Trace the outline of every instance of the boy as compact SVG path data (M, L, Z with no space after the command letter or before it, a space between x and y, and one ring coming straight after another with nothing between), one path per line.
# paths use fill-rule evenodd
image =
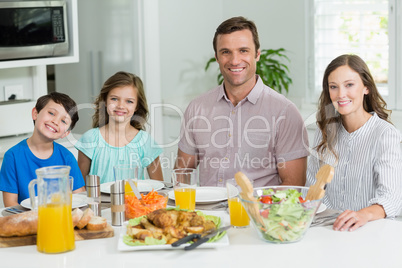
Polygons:
M42 167L58 165L66 165L71 167L70 174L74 179L73 193L85 191L84 181L76 160L72 153L68 149L53 141L66 137L74 127L79 118L76 103L68 95L56 92L40 97L32 111L32 117L34 124L34 130L31 137L20 142L11 148L5 153L0 173L0 191L3 191L3 199L5 207L18 205L22 201L29 197L28 185L31 180L36 178L35 170Z

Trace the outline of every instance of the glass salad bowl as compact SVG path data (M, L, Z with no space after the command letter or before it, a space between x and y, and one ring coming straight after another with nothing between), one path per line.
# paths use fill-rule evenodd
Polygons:
M262 240L272 243L292 243L301 240L309 228L318 208L322 200L304 201L306 195L309 187L287 186L271 186L269 187L254 188L253 194L257 201L255 202L243 199L240 195L240 199L248 214L251 220L252 225L259 235Z

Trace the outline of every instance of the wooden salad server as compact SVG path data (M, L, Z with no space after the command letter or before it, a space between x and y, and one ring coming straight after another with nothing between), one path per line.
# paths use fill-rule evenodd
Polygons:
M325 190L324 188L326 184L330 183L334 175L334 167L331 166L327 164L327 165L322 166L319 170L316 175L316 183L310 187L308 191L305 199L308 200L318 200L323 198L325 194Z
M250 216L257 220L258 223L265 229L265 225L261 217L259 210L258 203L257 199L253 196L253 187L250 181L246 175L241 172L237 172L234 176L237 184L241 187L242 191L240 195L242 199L250 201L250 203L244 203L247 207L247 211L251 214Z

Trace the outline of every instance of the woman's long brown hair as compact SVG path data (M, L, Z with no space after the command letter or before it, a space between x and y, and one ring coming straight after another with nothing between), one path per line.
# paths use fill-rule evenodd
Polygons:
M368 90L368 94L364 95L363 104L364 110L368 112L374 112L382 119L390 122L389 117L391 111L386 109L386 103L379 93L369 69L365 62L358 56L345 54L334 59L327 67L324 73L323 81L322 85L323 89L319 99L319 105L317 115L317 124L322 133L322 141L317 145L316 149L322 159L323 155L329 152L333 154L338 160L338 156L334 149L338 129L342 121L340 114L335 109L330 98L328 80L330 74L339 67L347 65L353 70L358 73L364 85Z

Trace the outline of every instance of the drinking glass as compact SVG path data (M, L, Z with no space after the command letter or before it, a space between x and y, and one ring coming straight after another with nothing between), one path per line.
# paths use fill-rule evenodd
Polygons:
M37 169L36 171L37 179L32 180L29 184L29 190L31 206L34 210L38 210L37 246L37 251L44 253L59 253L69 251L75 248L74 230L71 211L72 207L71 198L71 190L69 174L70 170L70 166L50 166ZM38 199L35 198L35 185L37 185Z
M237 184L235 179L230 179L226 181L226 185L228 197L228 203L230 218L230 223L233 227L237 228L246 227L249 225L250 220L248 215L246 211L240 201L239 195L238 194L241 190L240 186Z
M115 181L121 180L125 180L125 191L126 195L129 194L134 195L134 193L128 181L128 180L132 180L137 188L138 186L138 180L143 180L144 178L144 168L140 166L133 164L122 164L124 165L120 165L114 166L114 175Z
M195 210L195 205L196 191L198 176L198 172L196 169L188 168L183 168L181 169L174 169L172 173L172 181L174 190L175 200L175 204L181 209Z

